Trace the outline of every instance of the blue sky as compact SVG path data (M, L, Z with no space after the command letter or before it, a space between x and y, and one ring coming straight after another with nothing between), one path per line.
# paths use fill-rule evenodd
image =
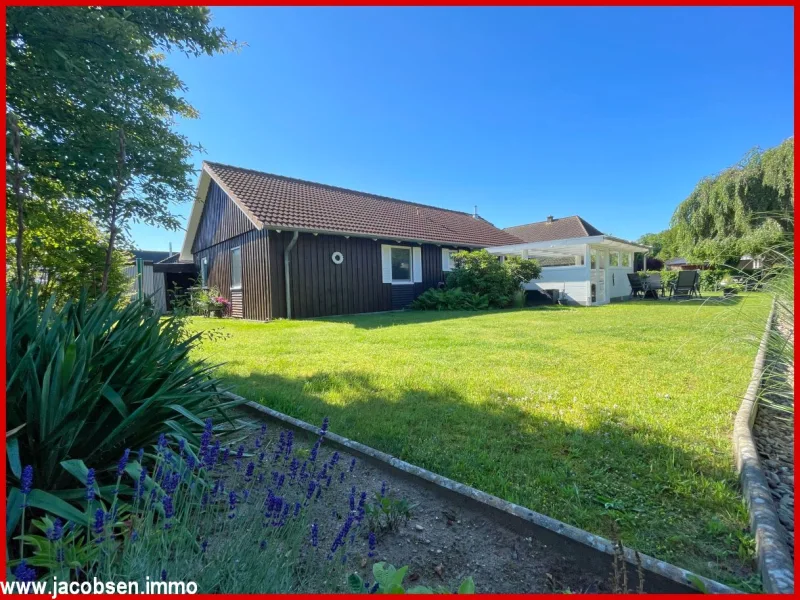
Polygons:
M168 61L188 87L187 95L201 118L179 123L179 130L207 151L194 157L198 166L207 159L468 212L477 204L480 215L501 227L578 214L605 232L630 239L666 228L675 206L687 196L699 179L734 163L754 146L771 147L793 134L793 13L791 8L544 8L498 9L212 8L215 24L226 28L230 36L248 44L240 53L199 59L171 56ZM135 224L132 237L138 248L179 250L184 235ZM181 204L175 211L186 218L191 207Z

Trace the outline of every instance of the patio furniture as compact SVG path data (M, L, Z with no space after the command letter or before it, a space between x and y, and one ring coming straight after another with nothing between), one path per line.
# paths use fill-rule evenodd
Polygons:
M637 297L640 293L644 297L645 288L641 279L639 275L635 273L628 273L627 275L631 289L631 298Z
M645 299L649 296L656 300L659 300L659 290L662 296L666 295L664 285L660 274L652 274L643 279L644 293Z
M692 298L695 295L702 297L699 290L699 271L679 271L676 279L669 285L669 298L681 296Z

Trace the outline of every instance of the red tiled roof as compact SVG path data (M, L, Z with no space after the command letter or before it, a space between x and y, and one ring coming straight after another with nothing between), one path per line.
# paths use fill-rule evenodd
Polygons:
M505 228L505 231L521 239L525 242L539 242L593 236L605 235L578 215L556 219Z
M469 214L282 176L210 162L205 162L211 173L226 191L232 194L259 221L266 227L369 235L391 239L412 240L451 243L455 245L488 246L521 243L519 239L481 218L476 218Z

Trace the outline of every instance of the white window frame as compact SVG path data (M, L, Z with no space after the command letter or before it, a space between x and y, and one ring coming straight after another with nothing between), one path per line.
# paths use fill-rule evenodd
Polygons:
M413 247L409 246L395 245L386 245L389 249L390 271L391 269L391 253L393 249L398 249L407 250L409 254L409 280L401 279L403 280L394 279L392 274L391 285L413 285L414 281L414 256Z
M208 261L208 257L201 257L201 274L200 272L201 279L201 288L205 288L208 287L208 267L209 263Z
M453 255L459 251L455 249L446 248L442 248L442 268L443 272L450 272L455 268L455 264L453 259Z
M231 248L230 252L231 262L231 283L230 290L241 290L242 288L243 271L242 266L242 259L241 246L238 246ZM233 256L235 251L238 251L239 261L239 285L234 285L233 280Z

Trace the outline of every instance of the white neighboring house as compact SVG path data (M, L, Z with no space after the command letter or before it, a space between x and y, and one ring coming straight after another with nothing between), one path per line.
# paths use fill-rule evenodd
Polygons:
M648 254L650 247L604 234L579 216L556 218L550 216L544 221L506 228L507 232L520 239L522 243L486 248L491 253L502 257L519 256L525 259L536 259L542 266L541 277L525 284L524 289L550 292L557 291L560 303L590 306L606 304L613 299L630 297L631 289L627 275L634 272L634 253Z

